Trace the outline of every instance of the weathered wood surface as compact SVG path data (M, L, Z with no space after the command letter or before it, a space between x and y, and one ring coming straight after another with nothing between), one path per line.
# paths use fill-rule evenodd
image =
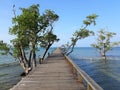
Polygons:
M42 64L37 66L37 67L34 71L24 78L16 85L12 88L9 90L85 90L83 84L77 81L72 72L71 68L70 68L65 60L65 59L60 50L61 49L56 49L51 56L47 58L46 62L45 62Z

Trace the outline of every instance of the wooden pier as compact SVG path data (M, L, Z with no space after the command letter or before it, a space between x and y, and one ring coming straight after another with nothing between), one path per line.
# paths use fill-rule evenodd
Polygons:
M77 69L73 68L74 64L73 67L70 63L70 61L68 64L68 58L66 61L66 58L62 53L60 49L56 49L46 60L43 64L38 65L35 70L30 73L29 75L24 78L16 85L12 88L9 90L86 90L86 89L88 90L104 90L98 87L100 86L97 86L97 89L96 88L96 84L91 86L91 84L87 86L89 88L84 87L84 86L81 80L83 80L85 78L81 76L83 75L79 75L82 77L78 77ZM89 82L90 84L89 80L86 82ZM94 85L95 85L95 87L94 89ZM78 78L75 77L77 76ZM90 80L91 82L91 79Z

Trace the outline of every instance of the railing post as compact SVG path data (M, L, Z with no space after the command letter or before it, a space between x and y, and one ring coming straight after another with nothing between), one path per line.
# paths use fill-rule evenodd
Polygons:
M81 69L70 59L66 56L65 57L65 58L67 62L72 70L72 72L76 79L81 83L83 83L86 88L86 90L104 90L92 79Z
M77 75L77 71L72 65L72 71L74 76L76 77Z
M79 73L78 80L81 84L83 81L83 79L81 75Z
M93 90L89 84L87 82L87 90Z

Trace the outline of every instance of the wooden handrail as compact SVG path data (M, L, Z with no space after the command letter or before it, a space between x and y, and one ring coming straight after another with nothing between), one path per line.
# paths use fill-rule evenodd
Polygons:
M89 90L103 90L90 76L81 69L77 66L79 65L77 65L69 58L65 55L64 54L66 61L67 59L68 64L71 66L74 76L75 74L79 82L82 82L84 84L85 81L86 83L86 89Z

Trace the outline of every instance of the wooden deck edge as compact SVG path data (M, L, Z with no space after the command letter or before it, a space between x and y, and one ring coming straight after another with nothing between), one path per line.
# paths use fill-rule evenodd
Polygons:
M103 90L103 88L96 83L87 73L80 68L79 69L78 65L73 62L73 60L71 60L68 56L64 55L64 56L66 60L70 66L71 68L72 66L73 73L77 75L75 76L80 80L78 81L83 82L83 80L85 80L87 84L86 89L89 90Z

